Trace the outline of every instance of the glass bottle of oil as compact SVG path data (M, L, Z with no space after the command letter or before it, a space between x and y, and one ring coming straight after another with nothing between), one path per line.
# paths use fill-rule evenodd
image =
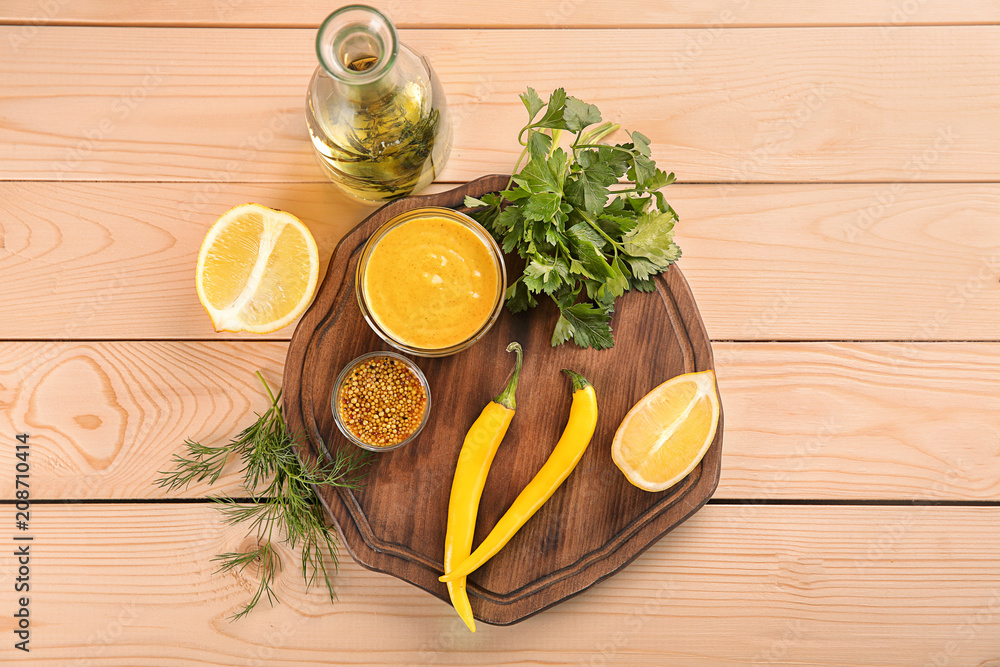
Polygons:
M420 190L432 182L440 172L450 152L451 128L444 96L439 82L427 59L398 41L394 25L379 11L363 5L350 5L337 10L327 18L319 29L316 44L320 64L313 75L307 95L306 116L312 143L320 163L329 177L347 193L364 200L382 202Z

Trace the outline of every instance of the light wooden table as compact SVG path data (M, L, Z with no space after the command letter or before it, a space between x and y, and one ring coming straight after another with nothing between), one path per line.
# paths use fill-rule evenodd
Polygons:
M682 263L715 346L726 424L722 479L713 502L616 576L521 624L468 634L448 605L400 581L361 569L343 551L336 606L303 585L290 553L277 588L283 603L234 624L224 619L249 597L254 576L214 575L210 557L243 544L244 531L223 526L203 484L171 498L151 483L186 437L221 442L265 406L252 372L278 380L292 327L263 338L214 334L194 292L193 267L203 233L231 205L251 200L292 211L308 223L325 255L371 209L345 202L314 165L302 116L317 24L337 5L309 0L193 0L182 4L113 0L4 0L0 5L0 349L0 655L6 664L162 665L501 664L655 665L994 666L1000 662L1000 6L995 0L853 0L816 4L774 0L716 0L673 2L550 0L379 2L401 26L402 39L432 59L457 118L455 150L438 188L511 167L524 111L515 95L528 84L545 93L559 85L652 138L655 158L680 179L666 194L678 213ZM15 437L31 433L30 654L15 650ZM238 478L229 474L215 490L236 493Z

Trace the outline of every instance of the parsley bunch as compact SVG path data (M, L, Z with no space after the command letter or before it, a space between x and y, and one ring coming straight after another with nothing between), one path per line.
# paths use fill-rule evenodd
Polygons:
M507 308L516 313L537 305L538 294L552 298L561 312L551 339L553 347L572 338L579 347L601 349L614 346L610 321L616 299L629 290L655 291L654 278L680 257L680 250L673 240L673 227L678 217L659 190L674 181L674 174L659 170L650 156L649 139L637 131L629 133L630 142L610 145L599 142L620 126L603 120L597 107L567 95L562 87L552 92L546 104L530 86L520 97L530 116L517 138L523 149L506 190L478 198L466 197L465 205L474 209L472 215L492 233L507 254L515 250L525 262L523 273L506 291ZM568 152L559 145L564 132L573 135ZM517 169L527 155L528 162L518 173ZM632 183L619 183L624 175Z

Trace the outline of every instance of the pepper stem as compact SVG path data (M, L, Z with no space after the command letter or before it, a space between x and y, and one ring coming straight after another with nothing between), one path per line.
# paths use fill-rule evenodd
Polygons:
M562 369L562 372L566 373L572 381L574 392L582 390L588 386L592 386L588 380L578 373L568 369Z
M516 355L515 367L507 384L500 394L493 401L512 411L516 409L515 395L522 363L523 352L519 343L515 341L510 343L506 349L507 352L515 351Z

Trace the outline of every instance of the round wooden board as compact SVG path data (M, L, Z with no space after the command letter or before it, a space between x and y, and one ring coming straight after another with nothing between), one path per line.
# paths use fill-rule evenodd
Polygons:
M476 618L491 624L512 624L572 596L621 569L658 539L698 510L713 494L719 480L723 427L700 465L680 484L662 493L648 493L630 485L611 460L610 447L614 433L627 411L652 388L677 374L713 368L712 350L691 291L676 265L657 279L656 293L629 292L619 300L612 323L617 345L608 351L582 350L571 343L552 349L549 341L558 313L548 300L529 312L512 315L506 309L490 332L467 351L442 359L415 359L430 381L433 408L427 426L416 440L401 449L376 455L364 489L321 492L322 498L353 558L365 567L397 576L447 601L441 575L447 507L454 468L465 434L479 412L502 388L514 360L504 349L513 339L523 344L525 361L517 396L518 411L494 461L481 501L475 543L479 543L546 459L566 423L572 388L560 369L572 368L591 380L597 393L600 415L596 433L580 464L558 491L497 556L470 577L468 589ZM290 426L308 437L303 455L314 456L350 445L334 426L330 405L332 385L339 370L350 360L372 350L389 349L364 322L353 290L356 262L364 242L379 225L402 211L431 204L461 209L465 195L478 196L504 188L508 176L486 176L445 193L404 198L384 206L344 237L334 252L324 283L291 339L284 374L285 415Z

